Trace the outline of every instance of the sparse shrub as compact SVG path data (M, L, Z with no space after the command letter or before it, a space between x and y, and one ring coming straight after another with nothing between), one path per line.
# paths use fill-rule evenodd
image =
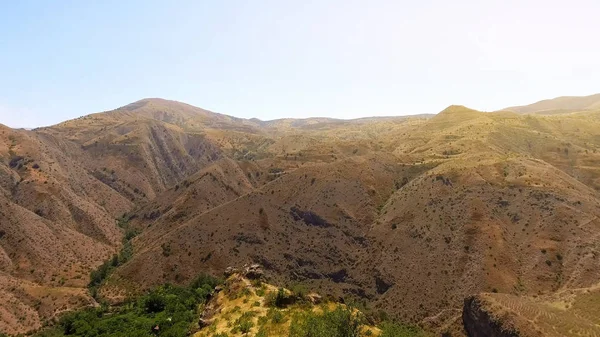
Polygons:
M139 234L139 231L135 229L129 228L129 226L127 226L123 239L124 243L125 242L129 241L134 238Z
M269 336L264 328L261 328L257 333L255 336L256 337L269 337Z
M268 312L266 317L273 323L276 324L280 324L285 322L285 317L281 310L275 308L271 308Z
M241 296L246 297L250 296L251 294L251 290L248 288L244 288L241 292Z
M162 251L162 255L166 257L170 256L171 254L171 248L170 244L164 243L162 244L161 245Z
M112 267L117 267L119 264L119 258L117 254L114 254L111 260L111 263L110 263Z
M119 265L122 265L129 261L133 256L133 246L130 241L127 241L123 246L120 252L118 257Z
M257 289L256 288L256 292L255 290L257 296L261 297L265 296L266 289L265 287L261 285L261 287Z
M266 295L265 302L267 306L274 307L282 308L289 304L291 304L292 300L286 293L284 289L283 288L279 288L279 290L275 293L276 292L271 292Z
M249 311L242 314L242 316L235 321L233 329L230 331L235 334L239 332L243 334L248 334L254 325L253 321L252 323L252 318L257 314L253 311Z

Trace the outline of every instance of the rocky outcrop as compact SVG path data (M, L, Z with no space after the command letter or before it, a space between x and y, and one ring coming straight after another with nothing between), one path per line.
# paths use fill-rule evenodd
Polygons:
M263 278L264 276L264 272L262 268L259 264L253 264L249 266L245 266L244 271L244 276L249 279L252 280L258 280Z
M502 318L494 317L493 314L486 309L484 302L478 295L466 298L464 302L463 313L463 320L465 329L469 337L522 337L511 325L505 317Z
M549 337L600 336L600 318L598 314L600 307L600 290L593 288L583 288L581 289L573 289L555 294L539 295L535 297L502 293L483 293L466 299L464 303L463 318L465 330L470 337L486 336Z
M250 265L245 265L240 269L231 266L227 268L224 272L224 276L228 278L235 274L239 274L244 277L251 280L258 280L264 278L264 272L260 264L252 264Z

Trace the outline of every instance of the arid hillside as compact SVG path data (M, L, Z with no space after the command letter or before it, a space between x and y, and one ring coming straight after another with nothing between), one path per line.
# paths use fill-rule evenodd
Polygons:
M13 332L40 327L43 319L55 313L93 301L84 289L88 281L89 272L119 248L122 234L115 224L115 218L133 206L131 201L94 177L85 165L85 153L81 148L67 141L30 131L14 130L0 126L0 173L0 302L4 303L0 311L0 331Z
M433 118L368 124L358 132L353 125L328 126L327 131L293 130L295 141L289 142L290 135L279 136L261 155L262 159L237 161L249 178L272 175L266 180L250 180L253 190L215 208L192 207L175 221L163 217L149 224L149 228L135 240L136 255L132 261L121 268L107 284L107 292L186 280L198 270L218 271L240 260L264 264L274 278L289 282L303 282L312 287L345 296L357 297L406 321L426 322L434 327L452 329L459 322L463 298L481 291L521 294L546 294L567 287L589 286L598 280L597 262L592 253L598 249L600 176L597 132L600 120L588 113L562 116L521 116L510 113L483 113L457 106L447 109ZM168 202L151 206L158 210L168 208Z
M517 106L504 109L505 110L520 113L550 114L574 112L588 110L596 110L600 109L600 94L594 94L596 95L584 96L565 96L552 99L544 100L525 106Z
M238 119L167 100L145 99L118 109L31 131L1 128L0 245L0 295L11 303L0 310L0 330L12 333L31 331L63 310L95 302L86 291L90 271L119 251L125 242L133 247L133 254L104 279L97 295L116 304L127 296L167 282L184 284L201 271L220 275L229 266L260 262L269 278L277 284L300 284L319 293L356 300L399 320L422 325L433 331L462 335L463 299L483 291L518 299L552 295L570 289L594 287L600 277L600 239L600 109L577 103L565 108L561 100L530 111L570 109L570 113L544 114L506 111L485 113L454 105L434 116L372 118L347 121L321 118L267 121Z
M514 335L525 337L533 337L596 336L600 335L600 295L598 287L563 290L551 295L531 297L525 296L518 297L510 294L483 294L465 299L464 317L466 329L474 336L488 336L494 334L501 336L501 332L506 336Z

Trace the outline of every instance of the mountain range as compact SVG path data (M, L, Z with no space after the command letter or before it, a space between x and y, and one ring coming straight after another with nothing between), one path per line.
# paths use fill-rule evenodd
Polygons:
M600 274L600 94L586 97L564 97L487 113L453 105L434 115L341 120L321 118L273 120L241 119L162 99L144 99L120 108L33 130L13 129L0 125L0 304L0 332L13 334L35 332L66 311L96 304L98 297L114 304L162 283L186 283L201 271L219 275L229 266L256 263L262 265L271 283L286 285L299 283L322 294L355 299L398 320L421 325L436 333L477 336L479 325L498 326L509 324L523 336L549 335L555 321L540 320L538 313L561 309L551 303L563 303L565 325L584 326L595 331L593 317L578 314L598 305L580 292L595 292ZM95 298L87 289L90 273L129 244L133 254L103 281ZM487 324L473 321L485 316ZM513 319L502 318L507 311Z

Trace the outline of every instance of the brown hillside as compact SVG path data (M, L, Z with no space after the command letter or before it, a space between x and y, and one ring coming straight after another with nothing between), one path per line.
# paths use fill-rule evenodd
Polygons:
M0 131L0 239L0 270L2 275L0 301L12 304L4 308L5 312L0 318L0 330L10 332L23 332L40 326L43 319L51 317L58 311L73 307L66 299L63 307L54 307L55 311L39 308L31 296L22 296L24 286L38 288L36 297L44 297L44 291L70 294L59 289L63 287L78 287L71 292L89 303L90 298L81 288L87 284L87 274L117 249L121 239L121 231L114 225L116 216L130 209L132 205L127 199L88 173L83 163L70 157L85 157L80 148L69 142L27 131L17 131L2 127ZM17 314L23 311L37 313L30 315Z
M545 336L550 337L593 336L600 336L600 293L597 287L582 289L575 289L561 292L552 295L537 297L519 297L507 294L481 294L465 301L465 311L464 318L467 329L474 336L490 335L490 330L501 331L512 331L514 336L529 337ZM481 323L481 317L486 317L485 321Z
M582 96L565 96L552 99L544 100L529 105L523 106L510 107L503 110L521 113L552 114L579 111L600 109L600 94L594 94L596 95Z
M365 129L358 136L351 125L328 126L327 133L305 130L273 138L275 142L264 148L263 159L254 162L269 167L276 161L287 168L281 177L265 185L255 185L256 191L207 211L205 207L185 213L200 215L167 225L169 232L149 230L136 240L137 257L118 272L109 284L120 285L132 283L144 287L162 282L186 280L199 270L218 271L240 260L265 264L274 278L305 282L311 286L360 297L409 321L428 319L447 309L459 311L464 297L474 292L495 290L508 293L525 294L549 293L564 287L588 285L599 276L587 254L597 247L595 236L599 229L598 176L595 131L599 120L578 115L561 117L531 117L502 113L486 114L461 107L451 107L433 119L397 124L369 125L380 132L370 137ZM350 144L362 146L348 151L343 148Z

